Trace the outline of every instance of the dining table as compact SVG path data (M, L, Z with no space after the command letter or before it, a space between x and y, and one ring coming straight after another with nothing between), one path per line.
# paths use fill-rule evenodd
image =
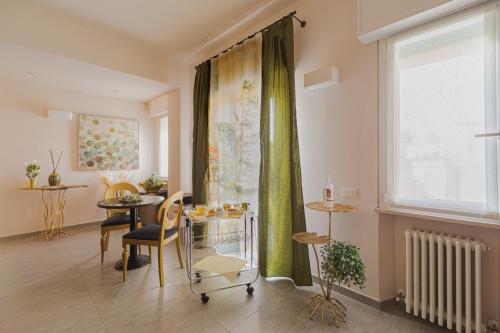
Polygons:
M118 198L105 199L98 202L96 206L106 209L129 209L130 213L130 226L129 230L132 231L136 230L137 226L138 215L137 212L139 208L143 207L159 205L166 199L162 196L154 195L144 195L140 197L140 201L129 201ZM151 259L146 255L137 255L137 245L130 245L130 254L128 260L127 269L130 270L139 268L149 264ZM123 270L123 263L121 259L115 263L115 269L119 270Z

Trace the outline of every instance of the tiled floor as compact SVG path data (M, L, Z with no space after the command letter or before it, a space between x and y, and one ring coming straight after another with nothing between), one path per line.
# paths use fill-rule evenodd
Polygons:
M260 279L255 285L254 297L247 296L244 287L213 293L208 304L201 304L199 296L191 293L185 271L178 267L174 244L165 249L166 285L163 289L159 287L155 254L151 266L129 272L127 283L122 283L122 274L112 267L121 254L121 243L120 232L113 232L109 249L106 253L104 264L100 265L99 244L99 231L97 226L87 226L72 230L74 236L55 241L42 241L33 237L0 241L0 332L220 332L442 332L433 326L397 315L382 312L347 298L339 296L348 308L348 322L340 329L322 323L317 319L308 321L304 301L313 293L314 288L296 288L287 280L271 281Z

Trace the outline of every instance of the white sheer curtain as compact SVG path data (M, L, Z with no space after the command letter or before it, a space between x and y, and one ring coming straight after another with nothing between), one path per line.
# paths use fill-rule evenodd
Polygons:
M261 37L255 37L213 60L211 66L211 84L209 114L209 168L210 176L208 201L210 205L220 206L225 203L236 203L249 202L253 211L257 211L260 161L260 105L261 83Z
M497 33L498 5L489 5L435 23L389 40L387 45L388 69L387 103L388 107L388 194L392 205L413 207L485 215L498 216L499 196L497 140L476 138L475 134L498 131L498 57L497 51L499 37Z

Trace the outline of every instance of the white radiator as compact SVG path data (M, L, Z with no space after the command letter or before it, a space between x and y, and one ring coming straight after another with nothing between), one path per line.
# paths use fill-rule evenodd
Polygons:
M455 323L455 330L460 333L465 326L465 332L469 333L473 330L478 333L482 332L481 303L481 254L488 248L481 242L460 237L413 230L405 230L406 248L406 312L413 314L434 323L437 318L437 323L442 327L446 320L446 327L451 330Z

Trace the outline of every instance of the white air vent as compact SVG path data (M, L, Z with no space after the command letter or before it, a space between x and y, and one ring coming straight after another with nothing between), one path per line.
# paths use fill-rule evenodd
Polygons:
M340 77L339 70L334 66L322 68L304 75L304 87L309 90L314 90L319 89L338 84L340 83Z
M64 120L68 121L72 120L72 112L66 111L54 110L48 109L47 112L47 117L48 119L59 120Z

